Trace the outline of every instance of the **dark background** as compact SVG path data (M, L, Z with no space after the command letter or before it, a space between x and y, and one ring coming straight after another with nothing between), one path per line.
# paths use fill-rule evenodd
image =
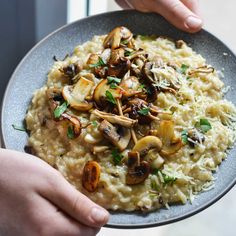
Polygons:
M7 84L15 68L25 54L41 39L49 33L66 23L67 19L67 0L0 0L0 73L0 101L2 102L3 95Z

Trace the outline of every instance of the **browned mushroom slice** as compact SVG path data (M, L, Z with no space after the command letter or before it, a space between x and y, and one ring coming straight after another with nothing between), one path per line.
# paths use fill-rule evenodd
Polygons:
M109 64L116 65L120 63L121 58L125 57L124 56L125 50L122 48L117 48L119 49L112 50L111 52L110 61L109 59Z
M80 61L78 60L77 62L70 64L69 65L64 67L61 69L59 69L61 73L62 73L67 77L71 79L75 77L83 68L82 61Z
M72 127L72 131L73 133L72 138L77 138L81 133L81 129L82 129L80 120L79 119L79 118L73 115L66 113L64 113L61 115L63 119L67 119L69 121L73 128Z
M82 184L85 189L90 192L95 192L98 187L98 185L100 177L101 168L99 164L95 161L88 161L84 167L83 171L82 180Z
M123 127L119 127L117 128L107 121L105 120L103 120L99 126L98 128L105 138L109 141L114 145L120 149L120 151L123 151L128 145L131 137L131 133L129 129Z
M130 76L128 77L123 79L119 85L123 90L123 95L128 98L129 97L130 97L142 92L140 89L140 84L138 78L134 76Z
M178 152L178 151L183 145L183 144L180 138L176 138L174 132L174 122L170 120L164 120L160 122L160 125L158 131L158 138L159 136L162 141L163 145L163 147L160 153L161 155L168 156L172 155Z
M49 103L49 107L52 113L54 111L56 107L61 103L59 102L63 100L62 94L62 90L57 88L50 88L46 90L46 95L48 99Z
M130 60L126 59L128 58L123 57L121 59L120 57L120 62L117 64L110 64L108 68L107 75L110 76L114 76L120 78L121 78L127 73L130 68L131 65Z
M148 151L152 149L157 149L155 150L160 151L162 147L162 142L158 137L154 136L146 136L142 138L138 140L138 141L135 145L132 150L133 151L139 152L140 156L145 156L148 152Z
M106 79L102 79L96 87L93 93L93 98L97 105L101 107L104 107L106 103L106 91L110 91L110 92L114 98L115 99L121 98L122 95L121 90L120 88L112 89L110 89L110 85L108 84L108 80Z
M110 32L105 39L103 43L104 48L110 48L114 49L119 48L121 43L123 44L125 43L125 44L129 43L132 39L132 34L127 28L122 26L123 27L117 27ZM125 42L124 41L124 40L126 41L128 42ZM122 41L123 40L123 43Z
M111 113L108 113L100 111L96 109L92 112L92 113L97 116L110 122L110 123L120 125L129 128L133 127L137 122L137 120L134 120L124 116L115 115Z
M97 77L104 78L106 76L107 72L106 62L102 59L106 57L104 52L104 56L103 57L97 54L91 54L87 61L87 64L88 66Z
M150 166L148 162L144 161L140 162L139 152L133 152L133 151L128 153L128 159L127 163L128 167L128 171L126 177L126 184L129 185L134 185L139 184L145 181L145 180L148 176L150 172Z
M70 105L72 107L77 110L82 111L87 111L91 109L92 108L92 104L87 102L85 99L90 93L95 83L83 77L81 77L77 83L76 82L75 86L64 86L62 93L62 94L64 98Z

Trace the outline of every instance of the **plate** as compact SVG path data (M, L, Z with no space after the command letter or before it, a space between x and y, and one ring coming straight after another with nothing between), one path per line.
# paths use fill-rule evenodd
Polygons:
M224 68L224 82L226 86L235 84L236 66L236 57L221 41L203 29L198 34L189 34L178 30L172 26L160 16L156 14L142 13L132 10L126 10L102 14L86 18L65 26L51 34L35 46L25 57L17 67L9 82L4 98L2 106L1 121L1 134L4 147L20 151L24 151L24 147L27 143L27 134L13 129L11 124L22 124L27 110L35 90L43 86L47 78L47 73L54 62L52 58L54 55L58 58L63 58L68 52L72 53L75 46L89 40L95 35L105 34L115 27L122 25L128 27L134 34L153 34L167 36L176 39L182 39L188 43L192 48L206 58L208 63L219 69ZM111 212L111 217L106 227L125 228L139 228L157 226L177 221L193 215L209 206L218 200L233 187L236 181L236 148L230 150L227 160L220 165L219 170L215 175L216 179L215 184L215 188L206 192L202 192L192 204L188 203L185 205L172 205L169 210L162 209L149 213L132 212L128 213L120 212ZM236 94L231 88L225 97L232 101L236 101Z

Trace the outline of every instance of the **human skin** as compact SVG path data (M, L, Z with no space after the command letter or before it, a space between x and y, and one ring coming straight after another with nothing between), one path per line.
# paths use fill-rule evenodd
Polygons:
M55 236L95 236L100 229L108 220L110 214L104 209L94 203L68 183L65 179L57 170L38 158L31 155L10 150L0 149L0 235L9 236Z
M199 31L202 27L203 21L201 18L198 0L115 0L122 8L127 9L135 9L144 12L154 12L160 14L176 27L182 30L192 33Z

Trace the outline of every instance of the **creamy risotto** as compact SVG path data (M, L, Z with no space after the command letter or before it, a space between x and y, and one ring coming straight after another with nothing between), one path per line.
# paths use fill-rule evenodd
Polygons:
M236 110L233 104L223 98L225 88L215 69L205 61L203 57L195 52L182 40L174 41L164 37L133 35L126 27L117 27L107 35L96 36L90 41L76 47L72 55L66 56L62 61L54 57L55 62L48 75L47 83L35 93L26 116L27 128L30 132L29 145L37 156L41 158L60 171L70 183L94 201L107 209L131 211L136 210L146 211L168 206L174 203L185 203L193 201L195 196L201 192L209 190L214 186L214 179L213 174L227 155L227 149L233 145L235 138L235 124Z

